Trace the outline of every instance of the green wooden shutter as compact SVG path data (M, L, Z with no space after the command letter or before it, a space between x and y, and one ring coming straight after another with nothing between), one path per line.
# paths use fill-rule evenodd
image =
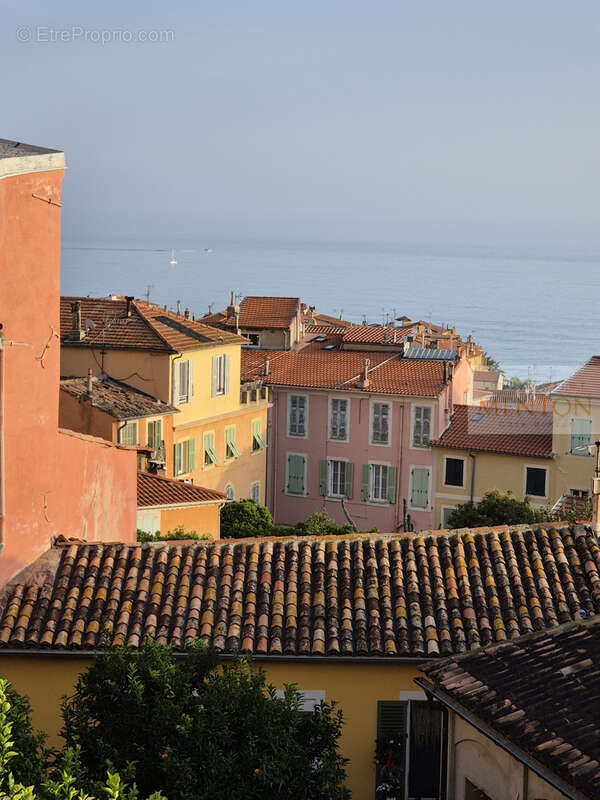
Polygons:
M179 402L179 365L178 361L172 361L172 404L176 406Z
M572 419L571 424L571 453L579 455L588 455L587 448L591 440L591 420L585 419Z
M212 383L211 396L214 397L217 395L217 389L218 367L218 356L212 356Z
M428 494L429 472L427 468L414 468L412 471L411 506L418 508L427 508L428 504Z
M303 456L297 455L288 455L288 492L295 494L304 494L304 466L305 460Z
M329 468L328 461L325 459L320 461L320 496L327 496L328 492Z
M367 463L362 465L361 484L361 499L364 501L368 501L370 494L370 467Z
M174 475L180 474L180 459L181 453L179 444L175 443L174 446Z
M351 499L353 495L353 469L354 465L350 462L346 462L345 470L344 483L345 483L344 490L345 497L348 499Z
M229 356L230 355L226 354L223 356L224 360L224 394L229 394Z
M195 468L195 439L190 439L188 443L188 460L187 471L192 472Z
M396 500L396 491L397 467L388 467L387 474L387 499L390 504L395 504Z

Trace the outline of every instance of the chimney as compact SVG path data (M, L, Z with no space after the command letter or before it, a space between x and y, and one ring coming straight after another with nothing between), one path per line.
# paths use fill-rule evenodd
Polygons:
M226 310L226 314L227 322L232 323L236 320L236 312L239 316L240 311L240 307L235 304L235 293L233 290L230 294L230 303ZM236 322L236 328L238 327L237 320Z
M177 315L180 316L181 314L181 302L179 299L176 301Z
M237 307L234 313L236 334L240 335L241 333L239 323L240 316L240 312L239 307Z
M383 343L385 346L388 342L388 333L387 328L384 328L383 335Z
M396 344L397 342L397 332L395 328L394 327L393 338L393 343Z
M184 312L184 317L189 320L190 318L190 312L189 308L186 308Z
M166 312L167 310L167 305L165 304L164 303L163 310L164 311Z
M270 370L270 361L269 357L265 357L264 362L264 369L263 373L265 377L269 376Z
M85 337L85 333L82 327L81 318L81 305L80 301L75 301L71 304L72 322L72 327L68 335L68 339L71 341L82 341Z
M448 382L448 363L445 359L443 362L443 382L445 386Z
M363 364L363 370L360 382L359 383L359 388L365 390L369 387L370 383L368 376L369 372L370 360L371 359L365 358Z
M312 325L313 323L314 325L314 314L316 307L312 305L308 307L309 314L308 317L308 323Z
M87 378L87 394L91 399L92 393L92 371L91 366L89 369L88 367Z
M135 297L131 296L125 296L126 304L126 316L129 317L132 315L131 304Z

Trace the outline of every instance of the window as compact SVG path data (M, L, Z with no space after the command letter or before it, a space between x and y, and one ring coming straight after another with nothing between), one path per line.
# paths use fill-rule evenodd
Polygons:
M338 498L346 497L351 500L353 492L353 464L349 462L341 460L322 460L320 463L320 495Z
M119 443L122 444L134 446L138 444L138 422L136 420L126 422L124 426L119 431Z
M330 439L345 441L347 440L348 399L330 398L330 414L329 435Z
M252 389L250 393L250 401L252 402L256 402L257 400L257 391L256 389Z
M229 356L226 354L212 357L212 397L229 394Z
M190 402L193 396L193 362L189 360L182 360L173 360L172 392L172 398L173 406Z
M261 433L261 424L260 419L252 422L252 451L256 452L267 447L267 444Z
M300 700L300 710L306 713L310 714L319 706L321 702L325 702L325 690L309 690L307 691L299 690ZM285 697L285 690L276 690L276 697L283 700Z
M571 454L583 456L589 456L588 449L587 449L591 442L591 429L592 421L589 419L571 419L571 441L570 450Z
M304 495L306 492L305 480L306 468L306 456L299 454L289 454L287 458L287 491L289 494Z
M579 489L571 489L570 492L571 496L576 497L582 498L586 498L589 497L589 490Z
M228 460L238 457L241 455L240 451L235 441L235 427L230 427L225 429L225 458Z
M451 515L455 509L454 507L442 507L442 511L441 526L442 529L448 529L449 519Z
M233 501L235 497L234 489L232 485L228 484L225 488L225 493L228 501Z
M306 415L307 405L307 397L303 395L289 395L288 435L293 436L306 437L307 433Z
M256 347L256 348L260 347L260 333L241 332L243 337L249 340L249 344L243 345L246 347Z
M147 430L148 446L154 451L159 451L162 443L162 420L156 420L154 421L149 421L147 425Z
M444 486L464 487L464 459L460 458L456 458L446 457L445 462Z
M381 464L365 464L362 468L361 493L361 498L367 501L396 503L396 476L397 472L396 468Z
M214 448L214 433L206 433L203 438L204 454L204 466L209 467L218 463L219 459Z
M268 388L264 387L260 389L260 399L265 400L267 399L267 389Z
M248 400L248 392L244 391L242 392L241 393L241 401L240 399L241 404L247 404Z
M430 437L431 425L431 414L432 410L430 406L416 406L414 410L413 439L413 446L418 447L423 447L428 446Z
M179 475L194 471L195 465L195 440L191 439L175 443L174 448L174 474Z
M260 482L254 482L251 486L251 498L254 503L260 504Z
M526 481L525 494L529 496L540 497L546 497L546 468L526 467Z
M372 428L371 439L372 443L381 444L389 444L389 404L376 402L372 404Z
M416 467L411 470L411 484L410 503L411 507L421 509L427 509L429 502L429 469Z

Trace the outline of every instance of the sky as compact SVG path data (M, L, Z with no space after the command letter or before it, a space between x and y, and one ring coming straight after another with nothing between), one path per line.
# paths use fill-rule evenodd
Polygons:
M3 0L0 58L2 72L1 137L65 150L68 167L64 185L63 238L78 243L168 236L172 240L201 236L386 241L599 248L600 5L596 2L522 2L408 1L254 2L83 2ZM136 41L141 33L151 39L162 34L163 41Z

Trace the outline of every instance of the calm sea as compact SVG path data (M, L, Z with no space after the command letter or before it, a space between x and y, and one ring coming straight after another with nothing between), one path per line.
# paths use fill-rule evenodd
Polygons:
M102 296L111 292L145 297L148 290L152 301L174 307L178 299L196 315L206 314L211 303L216 311L228 305L229 293L299 296L322 312L357 321L382 322L385 318L400 315L454 325L465 338L470 332L501 365L506 374L543 382L564 377L600 348L596 343L600 289L600 253L567 252L559 256L533 251L503 251L483 248L453 249L346 243L298 243L267 241L214 241L206 242L171 242L161 246L116 243L62 244L62 294ZM169 265L171 246L175 249L176 266Z

